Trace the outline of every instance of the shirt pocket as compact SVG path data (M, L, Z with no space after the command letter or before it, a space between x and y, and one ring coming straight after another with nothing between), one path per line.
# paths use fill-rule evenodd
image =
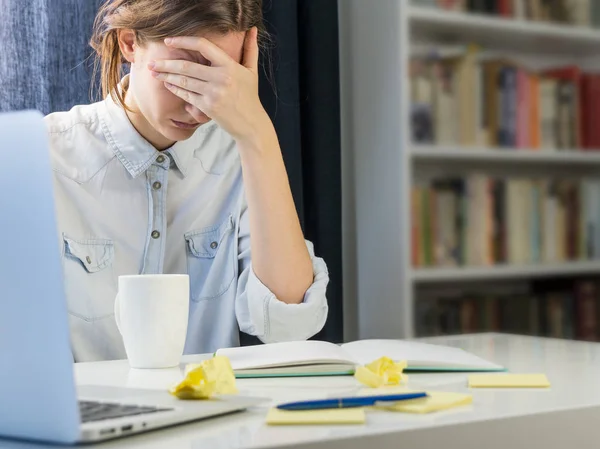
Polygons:
M116 282L113 269L114 253L114 245L111 240L97 239L75 240L63 235L64 245L64 257L63 266L65 281L65 288L69 313L87 321L94 321L114 315L114 301L116 294Z
M230 215L225 221L217 225L210 227L188 232L184 236L187 246L187 256L188 274L190 279L191 299L196 302L215 299L223 295L231 287L235 274L236 253L233 220Z

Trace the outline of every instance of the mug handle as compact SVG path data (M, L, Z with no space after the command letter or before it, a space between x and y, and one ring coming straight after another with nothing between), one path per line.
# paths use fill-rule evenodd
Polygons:
M117 327L120 333L122 334L121 327L120 308L120 304L119 293L117 293L114 304L114 314Z

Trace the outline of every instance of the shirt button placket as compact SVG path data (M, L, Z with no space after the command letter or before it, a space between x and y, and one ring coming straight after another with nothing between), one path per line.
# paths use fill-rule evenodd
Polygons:
M150 224L148 247L145 268L144 272L148 274L155 273L162 273L165 247L166 217L166 200L167 186L166 181L168 177L169 167L170 162L168 156L162 155L157 156L154 164L147 170L147 181L152 210L152 221Z

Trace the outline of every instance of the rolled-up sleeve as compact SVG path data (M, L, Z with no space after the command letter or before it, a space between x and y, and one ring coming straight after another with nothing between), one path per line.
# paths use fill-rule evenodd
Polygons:
M236 315L240 330L248 334L256 336L262 341L266 343L300 340L306 340L320 331L326 322L328 310L326 291L330 279L325 261L315 255L313 244L306 240L306 244L312 261L313 273L313 282L306 292L302 302L298 304L288 304L281 301L260 280L253 271L251 260L250 239L247 209L245 208L241 216L238 231L238 255L239 273L236 302Z

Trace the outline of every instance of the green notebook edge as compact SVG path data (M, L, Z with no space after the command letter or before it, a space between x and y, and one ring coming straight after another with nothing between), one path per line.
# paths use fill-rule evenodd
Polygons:
M349 371L335 372L300 373L290 373L250 374L235 374L235 377L239 379L260 378L277 378L300 377L320 377L343 376L350 376L354 375L354 370ZM405 373L445 373L467 373L490 372L508 372L506 368L469 369L459 368L411 367L404 370Z
M282 373L260 374L235 374L235 377L239 379L258 378L276 378L280 377L284 378L293 377L321 377L344 376L349 376L354 375L354 371L347 371L343 372L329 372L307 373Z

